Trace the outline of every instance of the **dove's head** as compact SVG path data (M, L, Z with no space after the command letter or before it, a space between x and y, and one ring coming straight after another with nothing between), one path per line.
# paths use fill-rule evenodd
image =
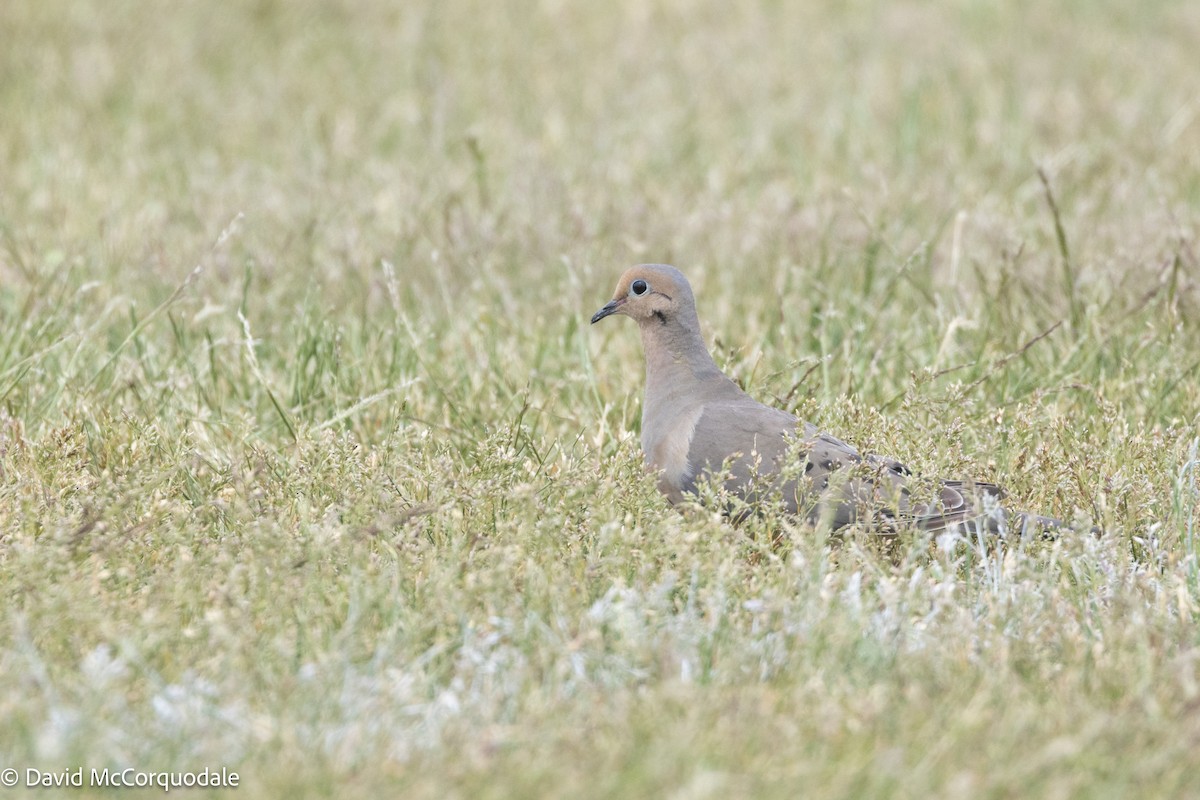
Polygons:
M641 325L649 323L667 325L671 322L690 321L695 315L695 303L689 283L680 271L671 266L658 264L644 264L628 268L620 277L612 300L590 318L593 324L604 318L614 314L621 314L631 317Z

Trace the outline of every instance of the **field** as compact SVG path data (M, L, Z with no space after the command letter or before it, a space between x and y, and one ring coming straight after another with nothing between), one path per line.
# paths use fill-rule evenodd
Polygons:
M187 797L1155 798L1200 796L1200 92L1196 69L1200 5L1194 2L710 2L616 3L317 0L146 3L0 2L0 768L83 771L83 788L11 789L11 797L116 796L88 783L90 770L237 771L238 789L187 790ZM908 531L887 551L865 530L841 538L769 515L735 527L710 510L669 508L643 470L638 438L644 366L635 325L619 318L588 326L627 265L672 262L691 277L713 358L754 396L789 409L865 450L896 455L922 474L997 480L1019 506L1106 530L1047 541L952 541Z

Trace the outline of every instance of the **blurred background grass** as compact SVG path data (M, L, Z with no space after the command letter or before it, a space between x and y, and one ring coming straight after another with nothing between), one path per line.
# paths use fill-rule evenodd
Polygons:
M6 593L0 707L14 723L0 741L5 763L196 767L201 758L242 766L257 791L370 796L396 784L415 793L761 794L825 785L825 796L1183 792L1195 763L1195 450L1198 375L1196 210L1200 202L1200 89L1193 64L1200 17L1196 3L522 3L263 2L4 3L0 8L0 573ZM863 447L896 454L926 472L996 478L1033 509L1102 522L1110 538L1008 556L933 554L919 539L898 566L854 545L834 555L798 530L781 554L713 519L669 513L638 465L641 347L629 326L586 327L625 265L644 260L675 262L692 278L716 360L757 396L792 408Z

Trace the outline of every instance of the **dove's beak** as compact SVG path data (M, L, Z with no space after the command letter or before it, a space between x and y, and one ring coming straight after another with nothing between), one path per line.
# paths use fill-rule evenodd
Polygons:
M591 323L594 324L604 318L618 312L621 306L625 301L624 297L619 299L613 299L598 311L591 317Z

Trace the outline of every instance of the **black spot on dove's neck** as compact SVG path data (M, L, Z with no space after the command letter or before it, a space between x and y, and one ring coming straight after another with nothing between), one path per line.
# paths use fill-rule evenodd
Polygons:
M654 315L662 325L667 325L667 318L664 312L657 310L653 312Z

